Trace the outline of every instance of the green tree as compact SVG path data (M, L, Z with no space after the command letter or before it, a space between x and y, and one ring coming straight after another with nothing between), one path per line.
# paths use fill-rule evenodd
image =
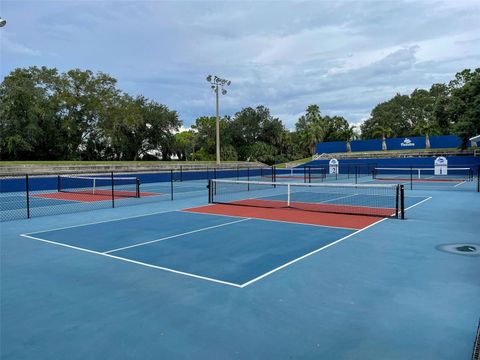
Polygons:
M175 111L171 111L165 106L140 96L133 98L125 94L116 108L115 114L113 114L105 125L106 131L117 159L122 160L137 160L149 153L156 153L161 154L163 160L169 160L174 151L174 137L173 132L178 130L181 124Z
M197 133L191 130L180 132L175 134L175 151L177 155L180 160L187 160L185 161L191 160L196 150L195 150L197 139Z
M305 114L300 117L296 124L296 130L299 135L300 142L303 147L309 150L310 155L315 154L316 150L316 145L324 140L327 128L326 124L321 116L319 106L314 104L308 106Z
M391 136L393 134L393 130L389 127L386 125L377 125L376 129L374 133L374 136L381 136L382 142L382 150L386 151L387 149L386 138Z
M27 69L16 69L6 76L0 86L0 155L3 160L38 160L45 159L60 160L69 158L66 140L66 134L63 128L60 114L60 105L55 96L59 80L58 71L54 69L32 67Z
M359 137L355 130L356 126L355 125L349 126L348 125L343 129L342 134L342 140L346 142L346 150L347 152L351 152L351 142Z
M74 69L62 74L56 96L61 107L60 112L62 127L66 132L68 137L67 142L69 149L69 153L76 158L99 158L103 154L89 154L87 150L96 148L98 144L94 144L104 137L98 132L102 122L109 116L112 109L117 105L120 92L116 87L116 80L110 76L100 72L96 74L89 70Z
M438 124L436 123L432 120L425 120L425 121L418 123L416 127L416 131L421 134L425 136L425 144L426 149L430 149L430 136L433 135L438 134L439 132L438 128Z
M473 71L467 68L461 72L457 73L455 79L451 81L449 85L450 91L450 103L447 112L452 122L455 133L461 137L462 141L462 145L464 148L468 146L468 139L476 135L480 134L480 67Z

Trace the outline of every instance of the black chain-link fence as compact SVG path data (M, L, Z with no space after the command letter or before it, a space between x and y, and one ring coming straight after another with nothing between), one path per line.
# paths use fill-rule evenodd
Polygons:
M208 180L222 178L273 181L275 172L273 166L265 168L238 168L234 169L208 168L197 171L185 171L180 169L141 173L135 172L85 173L50 175L44 176L34 175L10 175L0 176L0 221L6 221L26 218L124 206L128 206L161 201L169 201L207 195Z

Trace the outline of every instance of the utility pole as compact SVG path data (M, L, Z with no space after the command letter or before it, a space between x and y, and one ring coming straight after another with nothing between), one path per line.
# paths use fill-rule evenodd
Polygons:
M219 103L219 91L220 89L223 96L228 92L223 88L230 85L231 81L217 77L217 76L208 75L206 79L211 85L212 90L215 92L216 96L216 162L218 166L221 160L220 159L220 124Z

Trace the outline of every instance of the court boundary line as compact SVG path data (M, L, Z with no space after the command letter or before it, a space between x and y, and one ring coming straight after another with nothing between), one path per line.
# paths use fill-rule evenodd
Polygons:
M256 282L270 275L291 265L297 262L317 253L324 250L345 240L363 231L388 219L389 218L383 218L374 223L369 225L350 234L337 240L317 249L310 252L290 261L267 272L241 285L241 289Z
M181 208L179 209L162 211L143 214L124 217L107 220L103 220L94 222L87 223L68 226L50 229L31 232L25 233L25 235L37 234L40 233L67 229L98 224L109 222L112 222L126 220L136 218L151 216L158 214L161 214L173 212L182 212ZM97 209L100 210L105 210L103 209Z
M388 218L383 218L361 229L356 230L350 234L345 236L326 245L301 256L277 267L265 273L242 284L238 284L230 282L181 271L169 268L146 263L102 252L82 248L67 244L59 243L54 241L32 236L30 235L35 233L20 234L20 236L42 242L69 248L84 252L98 255L151 268L199 279L243 289L244 288L264 278L297 262L317 253L337 244L344 241L349 238L382 222L386 220L392 220ZM405 209L408 210L417 206L433 198L429 197ZM245 220L251 220L251 218L242 218ZM163 213L174 212L176 211L166 211Z
M291 265L297 262L317 253L324 250L345 240L355 235L376 225L386 220L389 220L389 218L383 218L374 223L367 226L341 238L322 247L318 249L312 251L288 262L257 277L241 285L242 288L254 283L270 275ZM423 200L405 209L405 211L410 209L418 205L431 199L432 197Z
M25 234L20 234L20 236L38 241L69 248L84 252L118 260L143 266L147 267L161 270L194 278L200 279L231 286L241 288L241 285L234 283L226 281L220 280L186 272L180 271L165 267L159 266L130 259L122 257L87 249L78 247L72 245L60 243L53 241L32 236Z
M233 221L198 229L165 237L148 241L146 242L126 246L119 248L106 251L102 252L105 254L109 254L114 252L128 249L146 245L166 240L187 235L208 230L221 227L238 223L246 221L251 220L251 218L244 218L242 219Z

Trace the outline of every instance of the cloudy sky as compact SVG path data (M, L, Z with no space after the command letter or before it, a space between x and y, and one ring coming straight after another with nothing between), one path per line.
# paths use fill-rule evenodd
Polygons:
M74 68L105 72L117 78L121 89L133 95L142 94L177 110L185 125L189 126L197 116L214 114L214 96L204 78L210 73L233 81L226 94L221 100L221 113L232 115L243 107L265 105L291 129L309 104L318 104L325 115L343 115L354 125L367 118L373 106L392 97L396 92L407 93L416 88L429 88L432 83L449 81L460 69L480 67L480 5L479 1L261 1L191 1L43 1L3 0L0 4L0 16L7 20L7 25L0 30L0 69L2 78L16 67L41 66L55 67L62 71Z

